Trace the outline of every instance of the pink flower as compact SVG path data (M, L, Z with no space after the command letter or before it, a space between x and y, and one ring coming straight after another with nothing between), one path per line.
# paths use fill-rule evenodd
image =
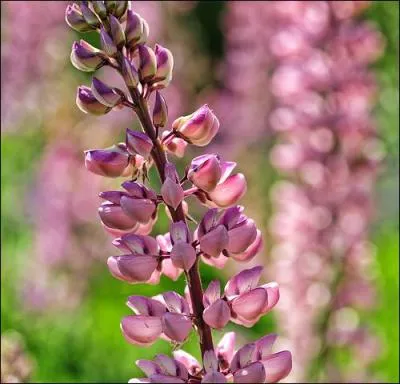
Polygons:
M232 277L225 286L224 296L220 296L220 286L218 281L212 281L204 293L203 302L205 309L203 316L204 321L210 326L218 329L223 327L227 324L229 320L247 327L253 326L258 320L275 306L279 299L279 289L277 283L273 283L265 284L259 287L257 285L263 268L260 266L245 270Z
M180 117L173 122L172 127L175 132L178 132L180 137L181 137L190 143L199 146L205 146L211 141L218 131L219 127L219 122L217 118L207 105L204 105L192 114L187 116Z
M122 319L121 328L128 341L135 344L144 345L150 345L160 337L177 342L183 342L187 337L192 327L192 323L189 317L189 308L187 302L181 296L174 292L167 292L149 299L143 296L129 296L127 304L136 314L128 316ZM144 332L142 332L143 328L149 328Z

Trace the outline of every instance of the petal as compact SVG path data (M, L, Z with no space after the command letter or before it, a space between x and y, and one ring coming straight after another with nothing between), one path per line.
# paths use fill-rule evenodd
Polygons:
M159 373L164 374L171 376L176 376L177 374L177 366L173 358L170 357L164 354L159 354L155 357L154 362L157 363L160 369Z
M178 350L173 352L174 359L181 363L186 367L190 374L194 375L198 373L202 369L199 363L193 356L186 352L182 350Z
M156 258L149 256L122 255L117 257L116 258L118 268L120 272L124 277L129 279L133 282L144 282L149 279L156 268L158 263Z
M217 280L215 280L210 282L207 288L204 292L203 297L203 304L206 308L207 307L212 304L218 299L220 298L220 282Z
M217 185L215 189L209 193L211 199L218 207L225 208L230 206L236 204L239 199L246 193L247 189L247 185L246 180L243 174L239 173L228 177L223 183Z
M262 250L263 246L263 241L261 233L258 229L257 232L257 236L255 240L243 253L239 254L231 253L230 256L235 260L240 262L244 262L248 261L252 259Z
M277 338L277 334L270 334L261 338L256 341L257 359L261 360L268 357L271 352L272 347L275 342Z
M160 369L158 365L154 362L150 360L146 360L142 359L136 361L136 365L145 373L145 375L149 377L150 376L157 373L160 373Z
M220 329L224 327L229 321L231 316L231 312L227 302L221 299L219 299L205 309L203 313L203 318L206 323L211 327L216 329Z
M150 345L155 342L162 332L162 324L161 319L157 317L153 317L138 315L139 316L131 315L123 318L121 322L121 329L126 339L131 343L141 345Z
M223 183L230 175L235 167L236 167L237 163L235 162L226 161L222 161L221 164L221 177L219 183Z
M162 316L166 312L166 308L163 304L156 300L142 296L134 295L129 297L127 303L128 307L132 309L137 315L156 316Z
M183 221L178 221L180 222L175 222L171 224L170 229L170 237L172 244L178 243L179 242L183 242L187 243L190 242L190 235L189 230L186 223Z
M172 262L173 261L169 258L162 260L162 273L167 276L171 279L175 281L179 278L183 271L183 269L175 267Z
M280 296L279 287L278 283L274 282L270 282L270 283L262 285L261 288L265 289L267 292L268 298L268 302L266 307L264 310L264 312L270 311L277 303L279 300Z
M179 242L174 245L171 251L171 255L170 255L173 265L178 268L181 268L187 271L193 266L196 260L196 253L194 248L189 244L183 242Z
M229 244L227 248L229 252L236 253L241 253L245 251L256 239L257 235L257 229L255 224L253 220L248 219L240 225L230 230L229 231Z
M257 286L263 270L263 266L255 266L255 267L241 271L230 279L226 285L224 291L226 296L232 296L247 292L253 289Z
M163 199L166 204L170 206L174 209L176 209L183 200L184 198L184 192L182 186L177 182L176 182L170 178L167 177L164 182L161 188L161 194Z
M212 350L208 350L207 352L206 350L203 356L203 365L206 372L214 372L218 371L218 361L214 351Z
M200 238L200 249L206 254L212 257L218 257L221 252L227 247L229 239L228 232L224 226L220 225Z
M156 207L155 203L148 199L144 199L134 198L126 196L123 196L120 203L122 208L125 213L135 220L139 222L144 224L148 223L155 211Z
M266 375L264 367L262 363L257 361L235 372L233 377L234 383L264 383Z
M221 253L218 257L206 257L203 255L202 254L202 259L205 264L212 266L216 268L220 269L224 268L225 265L229 259L229 258L225 256Z
M216 354L219 360L223 360L225 362L229 365L231 363L234 353L234 349L236 336L235 332L228 332L227 334L226 332L217 345Z
M185 383L185 381L175 376L170 376L158 374L157 374L150 376L151 382L151 383L155 383L166 384L170 383L175 384Z
M162 318L162 322L163 332L167 337L174 341L183 342L188 336L190 332L192 327L192 323L190 319L184 315L176 313L165 313Z
M112 204L108 203L103 203L98 210L99 215L103 224L110 228L122 230L128 230L134 228L137 224L136 220L126 215L123 211L119 205Z
M217 208L212 208L214 209L209 209L203 217L197 229L197 235L199 239L211 230L211 228L215 227L217 222L218 210Z
M265 290L261 288L257 288L253 290L240 295L232 301L232 311L240 317L246 320L251 321L257 321L259 316L262 315L264 307L268 301L268 296Z
M248 365L254 361L254 357L256 349L256 347L255 343L248 343L238 350L234 356L230 365L230 368L231 372L235 372L235 371L244 367Z
M201 383L227 383L227 380L224 375L220 372L210 372L206 374L201 381Z
M279 381L285 377L289 374L292 368L292 357L290 351L282 351L269 356L268 358L261 361L264 366L266 374L266 383L275 383Z
M189 314L188 313L189 310L188 305L186 301L182 296L177 293L173 291L169 291L162 294L162 299L170 312L185 313Z

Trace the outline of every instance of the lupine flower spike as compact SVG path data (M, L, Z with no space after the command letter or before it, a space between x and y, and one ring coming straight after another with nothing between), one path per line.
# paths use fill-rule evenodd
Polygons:
M83 86L78 88L77 105L84 112L98 115L105 114L115 108L130 108L139 118L143 132L126 129L125 141L105 149L93 149L85 152L85 164L88 170L98 175L109 177L132 176L121 184L122 190L101 192L100 197L103 201L99 208L99 216L104 227L114 238L113 243L122 253L108 258L107 264L112 276L129 284L142 283L157 284L162 274L176 280L183 272L188 283L184 296L172 291L149 297L135 295L128 298L127 305L135 313L122 318L121 331L129 343L144 346L150 345L160 338L175 344L183 344L194 328L198 332L202 363L198 362L184 351L175 351L173 358L158 354L154 360L140 360L136 363L148 378L133 379L129 382L189 383L262 382L277 382L291 371L291 355L289 351L270 352L276 336L272 334L245 345L234 353L234 333L227 333L215 348L211 328L221 329L230 321L250 328L274 307L280 297L277 283L258 284L262 270L261 266L244 270L230 279L221 293L219 281L213 281L203 293L199 268L200 260L221 269L230 258L239 262L250 261L263 247L262 237L254 221L247 217L242 206L237 205L248 188L243 174L232 174L237 163L224 160L218 154L204 154L192 160L183 175L179 175L175 166L167 157L168 152L182 158L187 145L207 146L219 131L219 120L208 105L204 105L192 114L178 118L169 127L167 103L161 92L172 81L173 55L168 49L157 44L153 48L146 43L149 32L149 25L126 1L88 2L68 6L65 20L73 28L81 32L96 31L100 34L101 49L95 48L83 41L74 43L71 58L73 65L81 71L95 71L102 66L110 66L120 74L126 85L124 91L93 77L91 87ZM184 200L191 195L208 209L196 228L189 228L187 220L190 216L188 203ZM149 235L157 218L159 205L164 205L171 220L169 232L154 238ZM157 168L161 181L161 189L157 192L134 176L153 166ZM153 107L149 105L153 91L155 95Z

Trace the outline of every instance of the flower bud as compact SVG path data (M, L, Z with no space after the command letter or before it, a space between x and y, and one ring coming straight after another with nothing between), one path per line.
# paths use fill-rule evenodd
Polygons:
M80 8L83 16L85 20L91 27L96 28L100 26L100 21L96 14L85 4L83 3L81 3Z
M138 86L139 82L139 76L133 64L124 56L123 58L122 65L122 75L124 79L125 82L129 88L135 88Z
M127 15L125 31L126 43L129 48L133 48L137 44L141 37L143 33L143 19L136 13L128 9Z
M118 1L116 2L116 6L114 10L114 15L119 19L123 17L128 8L128 4L129 5L127 0L123 0L125 1Z
M72 64L74 65L74 67L82 71L89 72L94 71L103 66L104 60L99 50L83 40L80 40L80 42L74 42L72 46L71 56L70 56Z
M180 205L184 198L184 192L182 187L179 182L178 176L176 172L175 166L171 163L167 163L165 166L165 179L161 188L161 194L165 203L175 209Z
M126 145L130 153L134 154L138 154L146 158L149 156L153 146L151 139L144 133L136 131L130 130L132 129L127 128L126 133Z
M85 165L88 170L98 175L109 177L118 177L122 175L129 164L129 154L117 146L113 146L107 149L99 150L91 150L85 151Z
M187 148L188 143L184 140L180 138L174 136L170 136L167 140L163 141L163 144L166 150L171 153L180 158L184 157L186 146ZM171 131L165 131L161 134L163 139L168 135L169 135Z
M166 125L168 117L168 110L167 105L164 98L159 91L156 91L154 108L153 109L153 123L156 128L163 127Z
M216 155L202 155L192 160L191 164L189 168L187 176L190 181L197 187L207 192L214 190L218 183L221 177L222 172L219 157Z
M174 121L172 127L175 131L179 132L182 137L190 143L199 146L203 146L208 145L218 131L219 127L219 122L217 118L207 105L204 105L192 114L187 116L181 117Z
M111 33L111 35L116 46L120 49L125 45L125 35L121 25L117 18L110 14L109 18Z
M235 204L243 197L247 190L247 183L245 178L243 174L239 173L234 175L229 176L223 183L217 185L215 189L209 193L209 196L215 205L221 208L226 208Z
M79 108L82 112L97 115L102 115L108 113L111 109L111 108L99 102L95 97L92 92L90 88L85 86L79 86L77 92L76 103Z
M174 65L172 53L167 49L156 43L155 48L155 52L157 63L157 70L155 78L155 81L158 81L168 79L169 82L172 79L173 63Z
M104 1L92 1L93 8L96 13L100 18L104 20L107 16L107 10Z
M95 28L93 28L86 22L78 5L74 3L72 4L67 6L66 10L65 17L66 22L70 27L79 32L86 32L91 31Z
M110 35L106 32L104 28L101 28L100 33L100 41L102 49L108 56L115 56L118 51L116 46L113 40Z
M121 95L116 92L111 88L100 80L95 77L93 77L92 81L91 90L96 99L101 103L111 108L114 107L120 103L122 99Z
M123 318L121 322L121 329L124 336L130 343L139 345L146 346L150 345L156 341L162 332L162 325L161 318L157 317L138 315L131 315Z
M140 60L139 73L140 79L143 81L147 81L151 79L155 76L157 68L156 57L153 50L149 47L144 45L139 45L139 56Z

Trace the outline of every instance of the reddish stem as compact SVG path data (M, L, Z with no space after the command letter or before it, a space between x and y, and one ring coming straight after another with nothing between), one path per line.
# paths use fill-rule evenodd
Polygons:
M194 323L197 329L199 336L200 346L202 357L207 350L214 350L211 329L204 321L202 316L204 311L203 300L203 290L198 265L198 260L191 269L185 273L191 299L194 317ZM142 97L136 89L130 88L129 90L132 98L136 103L135 109L144 131L149 136L153 143L153 149L151 154L158 171L161 181L165 180L164 170L167 160L166 154L154 128L146 100ZM174 222L182 221L186 223L185 215L181 203L176 210L169 206L168 207Z

